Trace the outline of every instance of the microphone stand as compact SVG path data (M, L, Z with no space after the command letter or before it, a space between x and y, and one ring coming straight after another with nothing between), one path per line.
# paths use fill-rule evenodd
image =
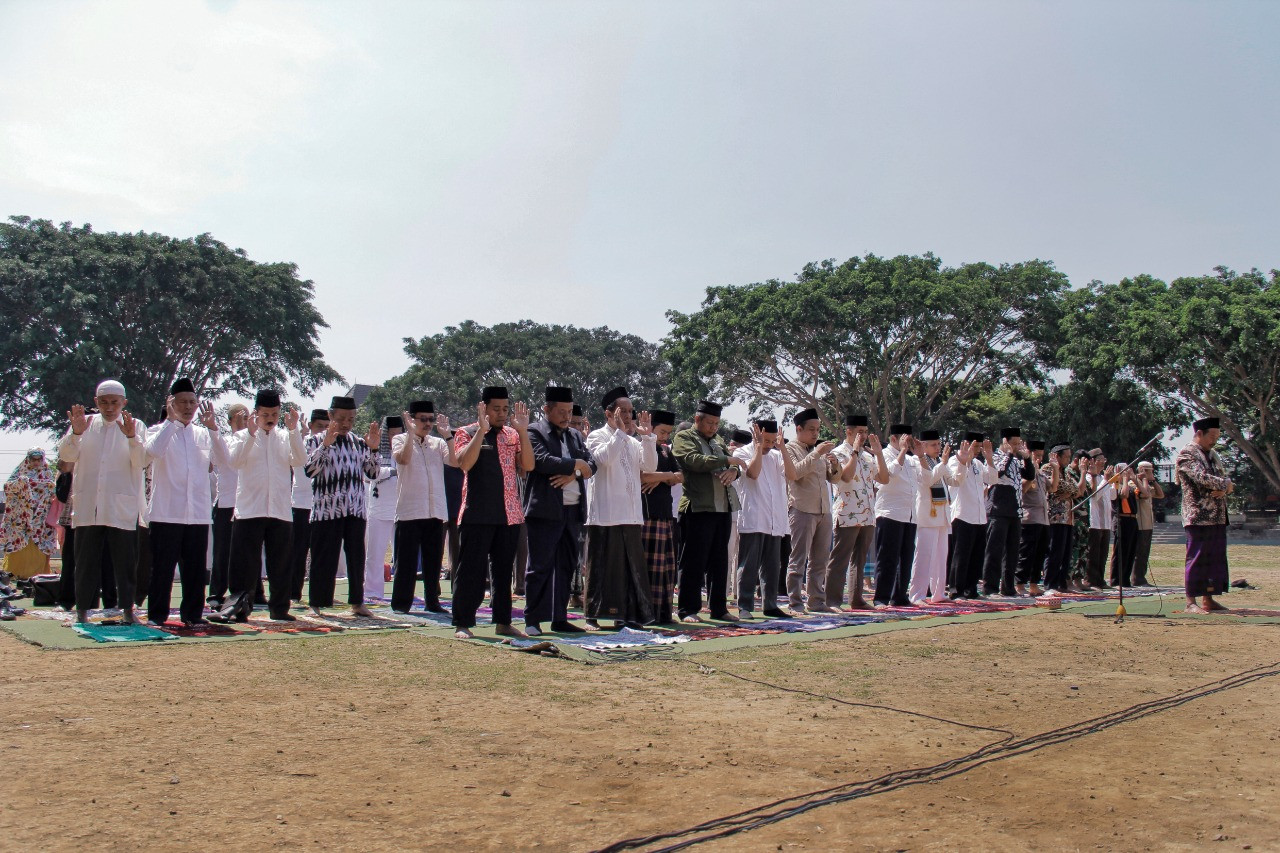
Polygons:
M1119 592L1119 603L1116 613L1116 622L1122 622L1126 614L1126 610L1124 606L1124 579L1123 574L1124 568L1123 559L1124 555L1122 550L1116 555L1117 567L1117 577ZM1134 457L1127 465L1127 470L1133 470L1138 461L1147 450L1164 436L1163 430L1155 435L1138 450ZM1072 514L1099 494L1117 478L1114 473L1112 477L1108 478L1091 494L1072 507ZM1117 529L1117 548L1121 550L1122 546Z

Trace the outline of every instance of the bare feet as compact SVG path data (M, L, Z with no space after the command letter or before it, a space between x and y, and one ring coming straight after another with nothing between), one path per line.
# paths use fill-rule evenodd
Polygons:
M1043 594L1043 590L1040 586L1036 584L1032 584L1029 590L1029 594L1034 597L1037 597Z
M495 626L495 633L501 636L506 636L516 638L527 638L528 636L525 632L511 625L499 624Z
M365 605L363 604L351 605L351 611L353 615L368 617L373 617L376 615Z
M1193 601L1188 603L1184 609L1184 613L1199 614L1204 614L1208 612Z
M455 630L454 638L459 639L473 639L474 637L473 633L468 629L464 628L459 628Z
M1204 596L1202 602L1202 606L1205 611L1229 611L1229 609L1209 596Z

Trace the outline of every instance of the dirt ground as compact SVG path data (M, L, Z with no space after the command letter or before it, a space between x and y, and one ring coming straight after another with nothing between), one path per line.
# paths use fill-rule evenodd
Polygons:
M1096 619L1041 611L1024 617L657 661L591 666L404 633L257 642L47 652L0 634L1 748L0 849L17 850L125 847L473 850L506 849L593 850L632 836L678 830L780 799L964 755L1002 736L876 708L855 707L730 678L724 671L856 702L878 703L1026 736L1081 721L1280 659L1280 625L1165 619ZM1042 750L980 765L950 778L817 808L787 820L699 846L711 850L1009 850L1280 849L1280 809L1275 808L1280 730L1280 679L1267 678ZM1246 577L1260 589L1226 596L1230 606L1280 607L1280 547L1232 546L1233 577ZM1160 547L1157 579L1172 581L1177 548Z

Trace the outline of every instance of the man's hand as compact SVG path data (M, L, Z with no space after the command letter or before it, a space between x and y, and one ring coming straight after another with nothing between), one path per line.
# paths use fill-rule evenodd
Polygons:
M401 416L402 420L410 434L420 438L424 437L424 431L421 425L405 410Z
M210 431L218 431L218 425L212 402L206 400L201 402L199 408L199 415L201 423Z
M646 436L652 434L652 417L650 413L646 411L639 414L636 423L636 431L639 436Z
M175 395L169 395L166 399L165 407L166 415L166 420L172 420L176 421L180 419L175 406Z
M379 450L381 435L381 427L379 422L375 421L370 423L365 435L364 441L367 447L371 450Z
M447 437L451 435L449 418L443 414L437 414L436 427L438 434L442 437Z
M70 421L72 432L77 436L83 434L92 419L92 415L86 416L84 406L79 404L74 404L67 413L68 420Z
M122 434L127 438L133 439L136 429L136 422L132 415L127 410L121 412L120 421L120 426Z
M871 433L867 434L867 441L872 450L873 453L880 453L882 450L882 445L878 435Z
M946 444L943 449L940 464L947 464L952 453L952 448L950 444Z
M333 445L338 435L337 427L331 420L323 435L322 442L322 446L329 447Z
M482 437L490 430L490 424L486 405L482 402L477 405L478 435Z
M297 429L299 421L299 412L296 407L291 406L286 410L285 417L285 425L288 431L293 431Z
M720 472L716 475L722 485L727 486L731 484L736 479L737 473L732 469ZM741 463L741 460L733 460L740 463Z
M966 440L962 440L957 455L958 462L962 465L966 465L973 459L973 442Z
M551 486L558 489L562 489L568 485L576 481L576 476L569 474L560 474L556 475L551 475L548 479Z
M990 462L993 457L993 442L988 438L983 441L981 446L987 461Z
M575 473L576 475L585 479L594 475L589 463L584 460L575 460Z
M510 425L519 432L523 432L529 427L529 414L527 406L522 402L516 402L513 407L509 422Z
M250 436L255 436L259 428L257 408L256 408L249 414L247 425L247 429ZM329 444L333 442L329 441L326 443Z

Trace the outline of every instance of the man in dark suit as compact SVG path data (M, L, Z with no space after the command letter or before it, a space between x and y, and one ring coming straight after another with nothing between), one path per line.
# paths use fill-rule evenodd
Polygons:
M573 573L579 557L579 535L585 519L586 481L597 469L580 433L568 427L573 408L571 390L563 387L547 387L543 419L530 426L528 432L535 459L534 469L528 474L524 498L524 509L528 539L528 558L525 578L526 598L525 618L527 635L534 636L542 633L542 623L549 621L551 631L580 633L583 629L568 621L567 609Z

